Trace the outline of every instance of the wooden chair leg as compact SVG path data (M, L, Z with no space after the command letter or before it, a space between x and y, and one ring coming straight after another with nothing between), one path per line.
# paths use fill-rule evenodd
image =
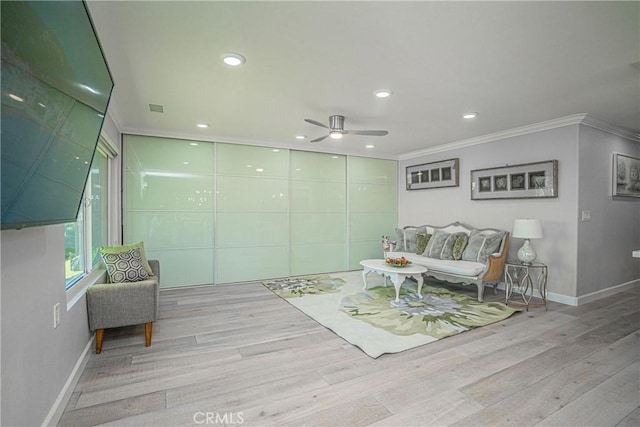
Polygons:
M149 323L145 323L145 346L148 347L151 345L152 334L153 324L152 322L147 322Z
M102 347L104 335L104 329L97 329L95 334L96 346L96 354L100 354L102 350Z

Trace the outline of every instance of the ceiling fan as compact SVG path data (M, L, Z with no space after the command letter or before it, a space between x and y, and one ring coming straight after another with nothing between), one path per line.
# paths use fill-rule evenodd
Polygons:
M384 130L344 130L344 121L345 117L341 115L333 115L329 117L329 127L320 122L310 119L303 119L307 122L314 125L322 127L329 130L329 134L310 141L311 142L318 142L330 137L334 139L340 139L343 135L348 134L375 136L384 136L388 134L388 131Z

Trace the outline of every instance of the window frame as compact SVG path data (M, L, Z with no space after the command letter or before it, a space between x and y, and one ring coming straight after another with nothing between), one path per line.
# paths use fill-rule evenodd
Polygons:
M91 203L87 203L91 196L91 181L90 177L87 181L81 207L83 215L83 242L84 272L68 284L65 280L67 307L68 311L77 301L81 300L90 285L104 281L106 274L106 270L100 262L93 263L92 250L92 228ZM113 165L116 161L119 151L116 147L105 135L101 133L96 150L107 158L106 170L107 194L103 200L107 205L107 220L106 245L115 244L112 240L113 228L117 223L116 219L112 215L113 211L112 206L114 195L118 194L117 181L114 177L114 169Z

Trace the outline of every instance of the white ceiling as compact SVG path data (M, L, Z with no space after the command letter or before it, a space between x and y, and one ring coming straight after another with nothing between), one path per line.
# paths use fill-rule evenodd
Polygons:
M88 1L88 6L115 82L110 113L123 132L289 147L389 158L442 145L584 112L633 132L640 132L640 67L631 65L640 61L640 2L185 2L108 2ZM303 122L308 117L328 124L328 115L345 115L345 129L382 129L390 131L385 137L351 136L312 144L307 141L326 134L324 129ZM239 52L248 59L241 68L231 68L220 61L224 52ZM380 100L372 95L378 89L392 89L392 97ZM479 117L472 121L462 120L462 113L477 110ZM164 105L164 114L149 112L149 103ZM194 127L200 121L211 125L205 131ZM303 142L293 138L300 133L309 137ZM364 149L366 144L376 144L374 149Z

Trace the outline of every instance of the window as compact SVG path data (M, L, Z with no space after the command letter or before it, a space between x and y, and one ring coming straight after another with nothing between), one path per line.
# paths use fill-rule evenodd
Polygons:
M77 222L65 224L65 267L66 289L70 288L89 272L95 266L100 263L99 247L108 245L108 193L109 183L108 179L109 159L108 151L101 142L95 153L85 189L82 205L79 210Z

